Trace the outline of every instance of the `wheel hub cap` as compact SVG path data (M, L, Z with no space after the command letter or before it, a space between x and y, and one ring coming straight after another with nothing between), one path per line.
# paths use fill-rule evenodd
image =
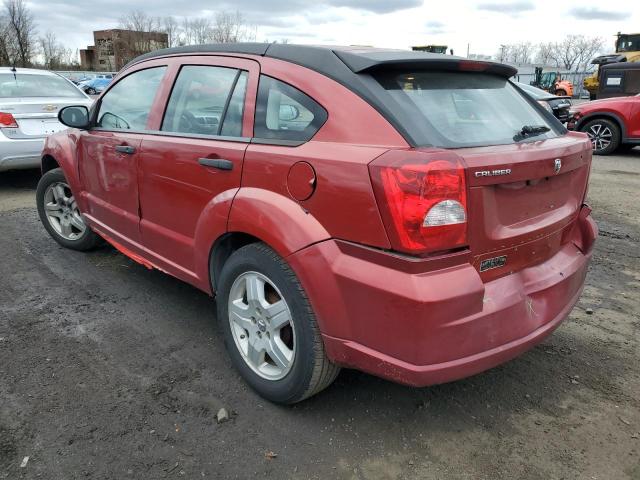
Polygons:
M294 361L296 342L292 316L288 305L274 283L266 276L257 272L245 272L235 280L231 288L228 303L228 314L231 330L236 347L247 365L260 377L270 380L279 380L289 373Z
M594 124L588 129L587 133L590 138L592 143L592 147L594 151L600 151L606 149L610 145L613 138L613 134L610 128L605 125L599 124Z
M48 186L44 195L44 208L47 220L56 233L66 240L76 240L82 236L86 229L86 225L81 215L69 186L63 182L57 182Z

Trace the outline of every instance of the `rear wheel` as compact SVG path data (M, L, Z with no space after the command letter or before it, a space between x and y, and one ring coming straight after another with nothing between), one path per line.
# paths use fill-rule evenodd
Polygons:
M97 246L101 241L100 237L91 230L84 220L79 210L73 194L61 169L57 168L45 173L39 181L36 192L37 209L42 223L46 230L58 243L67 248L82 251L90 250Z
M234 252L224 265L218 282L217 303L218 318L223 332L226 346L235 367L251 387L264 397L274 402L289 404L298 402L319 392L331 384L336 377L340 369L327 358L314 314L304 291L295 274L284 260L264 244L258 243L245 246Z
M620 144L621 137L620 132L620 128L613 122L607 119L596 119L587 123L580 128L580 131L587 133L592 143L593 153L599 155L608 155L614 152Z

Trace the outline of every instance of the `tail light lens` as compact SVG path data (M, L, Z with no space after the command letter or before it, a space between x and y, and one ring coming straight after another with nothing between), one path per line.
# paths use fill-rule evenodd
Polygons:
M16 128L18 127L17 123L15 119L11 113L8 113L0 112L0 128Z
M370 164L370 169L375 193L393 248L397 250L413 254L422 254L453 249L467 244L467 196L465 174L461 159L453 153L445 151L426 152L422 151L389 151Z

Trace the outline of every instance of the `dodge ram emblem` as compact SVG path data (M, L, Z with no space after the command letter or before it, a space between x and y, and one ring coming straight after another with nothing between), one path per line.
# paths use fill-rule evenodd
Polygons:
M561 159L555 159L554 164L554 170L555 174L558 174L560 171L562 167L562 164Z

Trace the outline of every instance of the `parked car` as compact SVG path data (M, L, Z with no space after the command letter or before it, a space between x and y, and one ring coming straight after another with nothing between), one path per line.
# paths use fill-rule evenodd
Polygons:
M609 155L621 149L630 149L640 144L640 94L630 97L618 97L592 101L573 106L570 112L570 118L567 125L568 129L587 133L592 142L593 152L598 155Z
M597 230L584 200L591 162L590 143L585 135L568 132L553 116L509 81L516 72L511 66L435 54L364 48L337 48L271 44L227 44L170 49L143 55L126 66L89 112L85 107L69 107L60 112L61 121L73 128L50 138L43 153L43 176L37 188L37 207L44 227L61 246L89 251L104 239L138 263L164 271L216 297L218 321L233 364L251 387L273 402L293 403L317 393L332 383L341 367L356 368L406 385L425 386L470 376L511 359L546 338L568 314L580 295Z
M524 83L516 82L517 86L521 88L547 110L552 113L557 119L563 123L567 123L569 116L569 110L572 105L571 97L554 95L548 92L533 86Z
M111 83L112 79L110 78L95 78L82 82L80 82L78 86L88 95L95 95L103 92L106 87Z
M19 68L15 69L0 67L0 171L13 169L36 168L41 165L41 154L45 137L66 128L57 118L58 111L63 107L70 105L79 105L90 106L92 101L70 81L54 73L41 70Z

